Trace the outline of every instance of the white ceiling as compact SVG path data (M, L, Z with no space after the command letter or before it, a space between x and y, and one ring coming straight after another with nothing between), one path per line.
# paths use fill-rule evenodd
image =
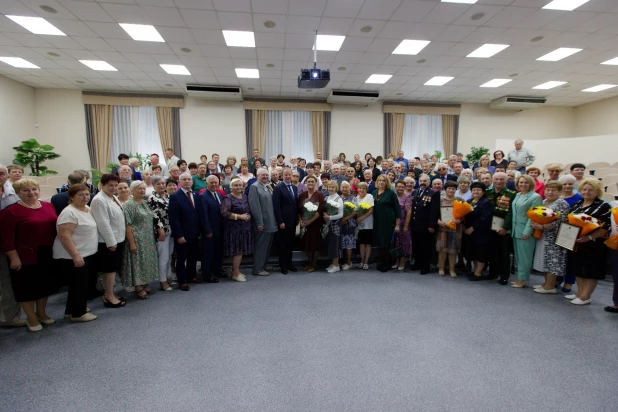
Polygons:
M18 69L0 62L0 74L35 87L182 94L186 83L241 85L246 97L325 98L331 89L358 90L379 90L383 100L484 103L505 95L547 96L551 105L577 105L618 95L618 88L598 93L582 93L583 89L605 83L618 84L618 67L599 64L618 56L618 0L592 0L573 11L540 10L551 0L480 0L474 5L442 3L438 0L98 0L0 0L0 56L22 57L42 69ZM318 52L318 67L331 70L331 81L327 88L308 92L296 88L299 69L312 67L313 32L316 28L322 34L347 36L339 52ZM68 36L35 35L8 19L6 15L42 16ZM154 24L166 43L133 41L119 23ZM255 31L256 48L226 47L221 30ZM403 39L431 40L430 44L416 56L390 54ZM485 43L510 44L507 49L488 59L466 58L468 54ZM559 62L535 61L541 56L560 47L585 49ZM118 72L92 71L77 59L104 60L116 67ZM169 75L160 68L159 63L186 65L192 76ZM233 68L260 68L260 79L238 79ZM491 79L513 77L513 82L495 89L478 88ZM385 85L364 84L372 73L394 75ZM454 80L441 87L422 85L433 76L454 76ZM569 82L553 90L531 90L533 86L552 80ZM276 22L276 28L265 28L264 21ZM52 7L57 13L42 11L41 5ZM370 33L360 32L363 26L372 26ZM531 42L537 36L543 36L541 41Z

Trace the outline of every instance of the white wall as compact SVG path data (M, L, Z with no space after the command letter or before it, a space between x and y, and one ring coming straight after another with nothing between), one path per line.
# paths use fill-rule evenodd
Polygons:
M575 111L576 127L576 131L577 135L585 135L589 136L611 134L618 133L618 98L610 98L577 107Z
M380 154L384 151L382 104L375 104L366 107L360 106L338 105L333 105L331 117L331 139L329 151L329 157L332 158L342 152L346 153L347 157L351 159L356 152L363 158L365 153L370 152L374 157Z
M34 88L14 81L0 75L0 142L2 142L2 150L0 150L0 164L8 165L12 163L15 153L12 147L19 145L21 141L36 138L35 117L35 105Z

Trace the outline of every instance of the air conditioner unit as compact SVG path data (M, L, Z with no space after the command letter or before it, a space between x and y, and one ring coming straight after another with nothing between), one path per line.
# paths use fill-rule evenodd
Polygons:
M535 108L546 104L547 100L546 98L538 97L511 97L507 96L495 100L490 103L490 108L500 110L513 110L520 111Z
M186 87L186 91L189 96L206 99L215 100L242 101L242 91L240 87L232 86L220 86L198 85L192 85L188 84Z
M344 104L359 105L367 105L375 103L379 97L379 92L348 91L332 90L327 99L328 103Z

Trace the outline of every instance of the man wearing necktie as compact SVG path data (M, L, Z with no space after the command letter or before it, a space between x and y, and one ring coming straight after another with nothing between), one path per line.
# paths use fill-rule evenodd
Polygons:
M253 258L253 275L262 276L267 276L270 274L264 268L269 257L272 243L273 237L277 229L273 206L273 190L269 183L268 170L264 169L257 170L258 179L250 188L248 198L255 235L255 244Z
M419 179L419 189L412 191L412 218L410 224L413 246L413 252L415 263L412 270L420 270L420 274L423 275L430 273L430 263L433 251L436 249L434 234L440 212L440 192L434 190L430 188L430 178L426 175L422 175Z
M296 227L298 223L298 217L297 200L298 198L297 187L292 184L292 172L290 168L285 168L282 173L283 177L283 182L276 186L273 193L273 205L275 218L278 228L275 238L276 247L278 251L279 263L282 273L287 275L288 271L296 272L297 270L292 263L293 246L295 241Z
M223 219L220 212L221 196L217 191L219 184L219 178L213 174L207 177L207 187L198 198L197 205L197 210L202 231L202 276L208 283L218 283L219 281L216 276L222 276L223 242Z

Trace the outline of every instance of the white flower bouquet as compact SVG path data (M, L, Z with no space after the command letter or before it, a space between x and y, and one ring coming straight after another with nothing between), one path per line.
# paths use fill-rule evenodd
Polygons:
M318 209L318 205L315 204L309 201L308 201L304 203L303 208L302 219L303 221L307 221L313 218ZM305 233L307 231L306 227L301 227L300 231L300 235L301 239L302 237Z

